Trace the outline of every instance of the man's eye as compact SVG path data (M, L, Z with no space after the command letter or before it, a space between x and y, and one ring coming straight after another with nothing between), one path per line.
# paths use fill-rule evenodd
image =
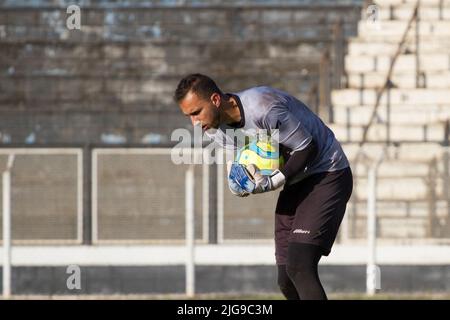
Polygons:
M199 114L200 112L201 111L197 111L190 114L194 116Z

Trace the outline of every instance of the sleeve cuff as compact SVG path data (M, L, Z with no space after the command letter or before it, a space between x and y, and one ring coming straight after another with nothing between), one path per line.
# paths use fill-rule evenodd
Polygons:
M275 170L273 174L270 177L270 178L272 182L273 190L274 190L282 186L286 181L286 179L283 173L279 170Z

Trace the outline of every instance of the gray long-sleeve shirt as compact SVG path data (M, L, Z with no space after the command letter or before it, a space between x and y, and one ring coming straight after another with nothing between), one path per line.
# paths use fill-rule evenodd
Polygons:
M335 171L348 167L349 163L339 143L336 139L333 132L302 102L285 92L266 86L260 86L233 93L234 97L238 97L238 103L241 113L241 121L237 126L223 125L213 132L207 130L206 134L220 145L228 149L239 147L234 139L227 134L227 130L241 130L242 134L252 136L260 129L266 130L270 133L277 132L277 138L281 149L287 150L289 154L303 149L314 139L318 149L317 155L314 161L302 171L292 177L286 184L295 183L314 173Z

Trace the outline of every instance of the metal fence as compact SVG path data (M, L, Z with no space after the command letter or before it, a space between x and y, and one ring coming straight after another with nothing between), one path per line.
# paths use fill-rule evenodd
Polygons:
M13 241L18 244L61 243L87 244L118 243L182 243L185 239L185 175L188 165L176 165L171 161L170 148L93 148L0 148L0 167L6 168L7 155L15 154L11 183L12 233ZM407 153L407 146L397 147L392 146L387 152L387 157L379 166L377 172L376 202L377 216L377 236L379 240L390 242L419 241L446 242L450 240L450 224L449 165L448 146L430 145L427 154L422 151L423 159L403 163L400 156ZM273 240L274 211L279 191L242 198L235 197L228 190L224 165L210 165L203 163L194 166L195 192L195 235L197 243L256 242L268 242ZM338 243L365 241L367 234L367 202L370 195L367 182L370 162L354 164L354 191L338 236ZM367 150L367 156L377 154L379 145ZM351 158L353 146L344 144L344 148Z
M0 153L0 167L5 170L9 154L14 154L15 158L12 173L11 193L12 229L12 236L15 242L20 243L81 243L82 239L81 233L83 220L82 211L82 150L66 148L15 148L11 149L1 148ZM3 184L0 188L3 192Z
M93 149L92 160L92 216L93 220L92 239L94 243L101 242L127 241L138 242L150 242L178 240L184 241L185 223L185 196L186 192L184 182L187 165L175 165L171 160L170 153L171 149L164 148L142 149ZM204 226L208 218L207 213L202 206L202 165L196 165L194 175L196 186L195 199L195 233L198 240L207 241L207 230Z
M349 240L354 241L366 239L368 234L367 227L367 208L370 197L375 197L377 216L377 236L380 240L398 242L440 242L447 243L450 239L450 232L449 153L449 149L445 144L431 143L409 143L405 142L399 145L383 146L379 144L368 145L364 146L366 159L352 162L355 177L354 182L354 190L351 200L348 205L341 236L343 241ZM369 181L369 172L375 168L376 185L371 187ZM376 164L376 159L382 152L386 153L380 163ZM351 153L350 145L344 144L344 148Z

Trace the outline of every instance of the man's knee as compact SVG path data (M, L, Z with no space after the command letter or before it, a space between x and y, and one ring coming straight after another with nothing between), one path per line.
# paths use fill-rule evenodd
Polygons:
M294 284L293 283L289 277L286 270L286 266L284 265L279 265L278 268L278 278L277 283L280 289L280 290L283 294L288 300L297 300L299 299L297 291Z
M293 279L295 275L310 273L315 271L318 265L321 255L322 249L318 246L310 244L298 243L290 243L288 249L288 254L286 267L286 271L289 277Z
M279 276L278 281L278 283L277 283L281 291L284 292L286 290L290 289L292 286L292 282L287 275L286 277L280 278Z
M283 292L283 289L288 288L292 283L287 273L286 266L287 265L278 265L278 276L277 283L278 285L281 289Z

